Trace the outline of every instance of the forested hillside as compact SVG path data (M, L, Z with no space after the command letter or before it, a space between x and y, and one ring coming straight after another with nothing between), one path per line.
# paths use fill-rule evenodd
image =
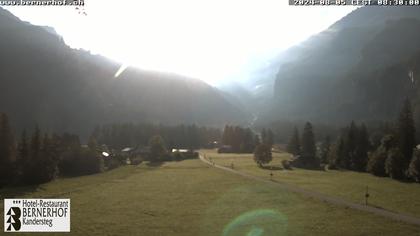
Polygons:
M395 114L406 97L415 99L418 89L416 79L417 66L413 61L420 50L420 9L407 7L390 8L374 7L364 7L356 10L333 25L325 31L312 37L300 45L288 50L285 54L290 55L288 63L280 62L274 90L275 92L271 111L261 117L261 121L288 120L311 120L317 122L324 122L342 124L354 119L368 121L393 119Z
M171 124L192 123L222 127L227 122L244 122L248 119L247 115L238 108L226 101L221 92L201 81L172 74L138 70L130 67L117 78L113 77L119 69L120 65L103 57L92 55L88 52L69 48L57 34L50 28L34 26L21 21L5 10L0 9L0 29L2 33L0 39L0 111L8 114L18 130L34 127L36 123L43 129L53 132L69 132L81 134L83 138L91 133L94 126L106 123L121 122L147 122Z

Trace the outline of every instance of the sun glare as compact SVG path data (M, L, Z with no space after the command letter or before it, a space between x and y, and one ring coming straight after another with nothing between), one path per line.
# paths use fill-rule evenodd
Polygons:
M287 1L271 0L234 0L226 1L218 0L206 1L190 0L168 1L162 0L146 1L119 0L118 4L109 0L90 0L85 7L87 15L80 14L72 7L13 7L7 8L23 19L37 24L54 26L58 33L64 36L65 42L74 48L83 48L109 57L124 64L148 69L173 72L202 79L211 84L216 84L227 79L240 77L239 75L251 70L255 61L268 61L267 54L273 55L324 29L339 18L351 11L353 7L329 8L305 8L288 6Z

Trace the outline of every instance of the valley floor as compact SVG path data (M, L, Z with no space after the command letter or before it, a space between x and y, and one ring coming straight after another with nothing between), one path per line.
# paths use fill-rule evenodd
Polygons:
M368 213L328 204L320 201L273 187L268 183L263 183L238 176L210 167L198 160L166 163L161 166L151 166L144 164L137 166L126 166L101 174L76 178L62 179L46 184L34 187L0 189L1 198L9 197L32 198L71 198L71 235L231 235L371 235L420 235L420 227L402 223ZM3 211L3 202L0 202L0 211Z
M232 162L235 170L263 178L270 179L270 172L274 173L272 179L277 182L284 183L331 196L340 198L358 204L365 204L365 194L368 186L369 197L368 201L369 205L375 207L420 218L420 184L416 183L406 183L382 177L377 177L367 173L362 173L350 171L334 170L323 171L309 170L295 168L292 170L283 170L281 160L290 160L291 155L287 153L273 153L273 161L264 169L258 167L253 160L253 154L219 154L214 150L201 150L205 155L219 165L231 168Z

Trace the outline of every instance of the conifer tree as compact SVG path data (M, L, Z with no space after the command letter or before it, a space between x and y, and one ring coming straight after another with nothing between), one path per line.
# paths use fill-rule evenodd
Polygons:
M44 183L53 180L56 176L58 171L57 167L58 159L58 154L56 148L54 144L47 134L45 134L42 143L39 159L37 164L38 168L37 174L38 178L38 183Z
M327 135L323 141L320 150L320 159L321 163L328 163L328 156L330 152L331 146L331 140L330 136Z
M407 98L404 102L402 109L399 116L398 123L398 145L404 157L403 162L403 171L407 170L413 153L413 149L416 145L415 134L416 132L414 123L412 110L410 101Z
M16 151L15 144L11 128L9 122L7 114L0 113L0 187L11 183L14 179L14 172L13 163L15 159L15 153Z
M352 121L348 129L345 140L345 154L343 162L342 162L344 166L342 166L343 168L348 169L353 169L354 171L356 164L356 152L357 142L358 130L356 125L354 121Z
M29 146L29 154L27 159L24 163L23 170L23 182L26 184L36 184L40 183L40 172L39 174L40 169L39 169L42 164L41 159L41 133L38 126L36 126L33 134L32 135Z
M355 154L353 161L353 169L357 171L365 171L368 159L368 153L370 146L369 135L366 126L362 124L359 129L357 138Z
M399 179L403 178L404 174L403 169L403 161L404 157L400 150L397 148L393 148L387 152L387 157L385 161L385 173L390 177L394 179Z
M155 135L149 140L150 152L151 157L150 158L152 162L156 162L163 161L167 152L167 150L164 141L162 137L158 135Z
M296 156L300 154L301 152L300 140L299 136L299 132L297 128L298 127L295 127L292 135L287 146L287 151L292 154Z
M317 163L316 156L316 152L315 139L312 124L308 121L305 125L304 130L302 136L302 145L301 156L300 158L302 162L305 166L312 167L316 167Z
M25 129L22 133L20 140L19 144L18 142L18 147L17 164L16 164L18 172L18 176L21 178L23 174L24 168L26 162L29 161L29 149L27 137L26 132L26 130Z

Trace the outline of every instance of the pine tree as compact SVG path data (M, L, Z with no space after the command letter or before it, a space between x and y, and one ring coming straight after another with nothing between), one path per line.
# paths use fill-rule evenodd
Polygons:
M322 143L320 150L320 159L321 163L328 163L328 156L330 152L331 146L331 140L330 136L326 136L323 142Z
M413 149L416 144L415 135L416 131L415 129L412 110L410 101L407 98L404 102L403 107L400 113L398 121L398 145L404 157L403 162L403 171L407 170L413 153Z
M56 177L58 171L57 167L58 159L58 155L57 150L52 141L47 134L45 134L43 140L40 152L41 154L39 157L37 176L38 176L38 183L43 183L48 182L52 180Z
M352 121L350 126L348 129L345 141L345 149L346 154L345 155L343 164L344 164L343 168L348 169L352 169L353 171L356 167L356 152L357 142L358 130L356 124Z
M309 167L317 167L316 152L315 139L312 124L308 121L305 125L304 130L302 136L302 148L301 155L300 159L301 159L303 165Z
M42 167L41 156L41 134L38 126L36 126L33 134L30 141L29 157L27 161L25 161L23 171L23 180L25 184L37 184L41 182L40 179L39 174L40 176L39 169L41 165Z
M16 149L14 140L11 128L9 122L7 114L0 113L0 187L11 183L14 179L14 172L13 163L15 159L15 155Z
M365 171L368 158L368 153L370 145L369 136L366 126L363 123L358 130L357 140L356 145L355 154L353 158L352 167L353 170L360 171Z
M29 161L29 149L27 137L26 132L26 130L25 129L22 133L20 141L18 145L17 165L18 172L18 176L21 178L22 178L24 170L25 163Z
M166 149L164 141L162 137L158 135L155 135L149 140L150 152L151 157L150 158L152 162L156 162L163 161L165 158L166 153L167 155L167 149Z
M300 140L299 136L299 132L297 128L298 127L295 127L292 135L287 146L287 151L295 156L299 155L301 153Z
M341 135L338 141L337 150L336 162L337 166L337 167L344 168L346 168L346 157L347 159L346 147L344 138Z
M244 132L244 137L241 144L241 152L246 153L252 153L255 148L254 139L254 135L250 128L246 128Z
M385 163L385 173L389 176L394 179L399 179L403 178L404 174L403 169L403 161L404 157L400 150L397 148L393 148L387 152L387 157Z
M227 133L226 133L228 128L228 124L227 126L226 124L223 130L221 143L224 145L227 145Z

